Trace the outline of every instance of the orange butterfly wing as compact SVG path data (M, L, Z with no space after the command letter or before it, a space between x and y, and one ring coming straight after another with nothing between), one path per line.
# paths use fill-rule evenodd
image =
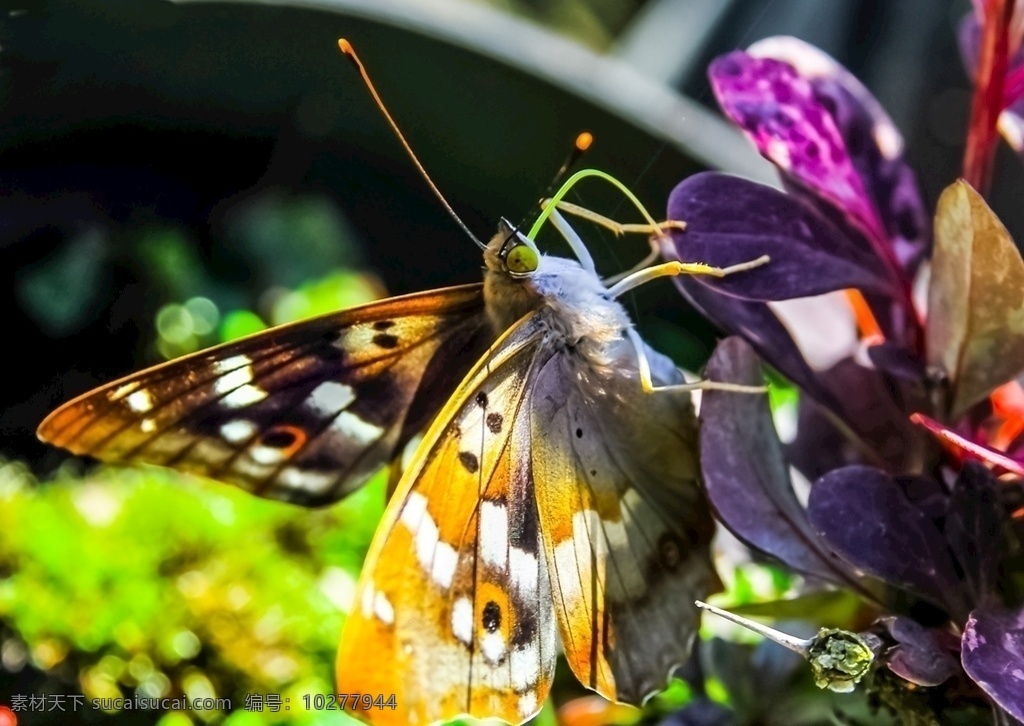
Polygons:
M567 661L580 681L608 699L637 705L666 686L673 670L687 661L700 618L693 600L704 599L719 584L709 559L713 522L699 483L696 421L688 393L642 391L635 367L618 369L614 377L597 379L567 356L553 356L537 371L531 399L531 461L542 535L561 638ZM668 359L648 349L656 384L680 383L682 378Z
M106 461L157 464L235 484L261 496L314 505L336 501L359 486L429 423L468 368L493 339L484 312L481 284L476 284L388 299L280 327L184 357L129 376L74 399L46 417L37 434L44 441Z
M354 605L343 632L337 665L339 694L395 695L396 708L355 709L374 724L424 724L465 714L520 723L540 710L550 687L556 654L555 627L548 579L537 526L537 514L529 472L529 418L523 407L542 331L535 319L526 319L508 332L479 363L432 426L392 500L365 562Z

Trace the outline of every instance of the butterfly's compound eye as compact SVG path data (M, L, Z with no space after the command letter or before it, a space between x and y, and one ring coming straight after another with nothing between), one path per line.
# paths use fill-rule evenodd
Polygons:
M506 266L510 273L515 274L528 274L536 271L539 263L538 253L533 248L526 244L517 244L509 250L506 256L505 261Z

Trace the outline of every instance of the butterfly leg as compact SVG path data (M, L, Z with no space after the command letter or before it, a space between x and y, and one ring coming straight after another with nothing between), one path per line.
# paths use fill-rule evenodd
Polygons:
M542 200L541 205L544 209L553 204L550 220L556 228L569 243L580 260L589 271L596 271L592 259L578 235L559 213L559 211L590 221L611 231L618 236L629 233L648 234L650 250L643 260L628 270L605 279L606 284L611 285L633 273L648 267L658 260L659 252L659 239L665 239L668 231L686 229L685 221L669 220L659 223L622 223L581 206L569 202L549 198Z
M583 241L572 227L555 208L551 212L550 220L555 228L563 237L572 249L577 258L585 269L596 274L596 268L592 257Z
M563 200L546 199L541 202L542 209L553 202L558 210L589 221L606 228L618 236L629 233L636 233L661 236L672 230L686 230L686 222L675 220L668 220L663 222L652 224L648 222L642 223L622 223L586 208Z
M753 386L713 381L704 379L681 384L663 385L659 386L654 384L652 379L650 363L647 357L644 344L639 334L634 328L629 328L627 333L636 353L638 362L638 372L642 389L646 393L653 393L670 391L674 392L703 390L714 390L734 392L759 394L767 392L767 386Z
M682 274L722 277L755 268L767 263L771 260L768 255L763 255L757 259L722 268L708 265L704 263L687 263L676 261L667 262L647 267L630 274L610 287L608 291L611 297L616 298L636 287L659 277L670 276L676 276Z

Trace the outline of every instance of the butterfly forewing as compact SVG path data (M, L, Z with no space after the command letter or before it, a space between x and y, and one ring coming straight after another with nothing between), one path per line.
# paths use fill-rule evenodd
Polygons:
M480 284L389 299L275 329L164 364L115 382L67 403L48 417L39 428L40 439L101 460L158 464L232 483L264 496L309 504L327 503L346 495L386 462L442 407L451 390L492 338L485 318Z
M532 466L542 532L559 628L567 661L581 682L608 698L637 704L666 685L670 672L687 660L698 622L693 600L704 598L717 581L709 560L710 516L698 483L695 422L687 393L643 393L634 368L598 381L569 356L554 356L537 371L530 400ZM680 382L674 368L661 355L649 350L657 383Z
M529 469L529 418L521 408L537 358L541 328L530 318L510 331L472 372L430 431L391 503L368 556L356 598L344 630L337 668L340 693L396 694L397 709L362 710L361 715L377 724L424 724L465 714L519 722L533 715L543 703L550 687L555 657L555 627Z

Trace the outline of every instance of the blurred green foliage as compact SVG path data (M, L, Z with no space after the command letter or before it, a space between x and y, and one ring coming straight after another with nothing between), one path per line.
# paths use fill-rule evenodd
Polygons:
M9 629L2 644L3 664L11 672L27 666L54 673L66 693L84 693L86 698L143 697L228 697L239 711L224 723L341 723L344 717L305 712L301 695L331 693L336 643L362 560L383 509L383 476L337 507L314 511L257 499L231 487L198 483L164 470L103 468L83 477L68 467L52 481L40 487L21 464L9 462L0 467L0 568L9 574L0 586L0 614ZM292 706L288 712L245 715L241 708L249 694L281 694ZM165 714L161 723L220 722L225 714L199 711L174 717Z

